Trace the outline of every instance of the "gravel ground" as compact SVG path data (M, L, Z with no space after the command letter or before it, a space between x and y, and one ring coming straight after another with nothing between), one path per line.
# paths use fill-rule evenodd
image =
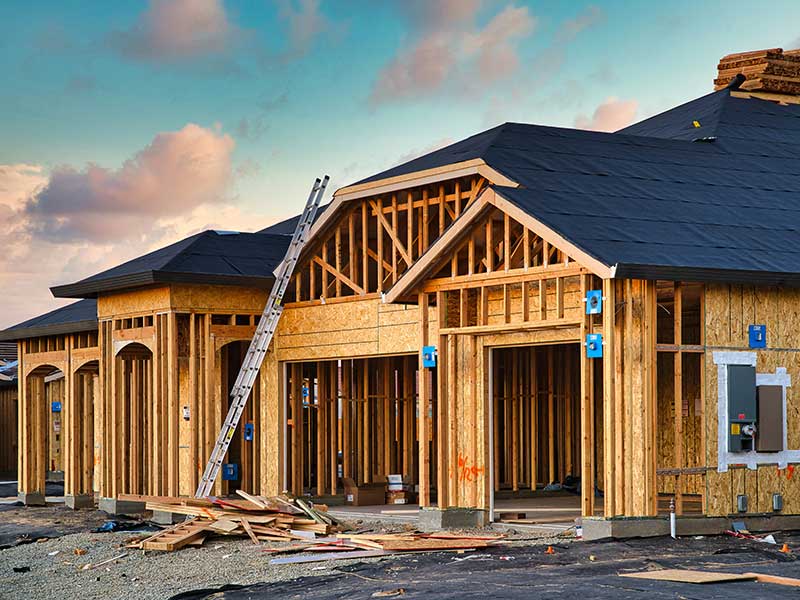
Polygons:
M324 572L333 563L269 566L270 555L261 551L247 539L213 539L200 548L187 548L171 553L150 552L145 555L141 550L131 550L120 547L133 536L129 532L101 534L73 534L47 541L19 546L0 551L0 599L79 598L83 600L134 599L164 599L183 591L233 584L285 581ZM86 563L97 563L123 553L128 552L127 556L113 563L90 570L80 570ZM30 572L17 573L12 570L16 567L30 567ZM76 548L87 549L87 554L77 556L73 553ZM339 563L355 561L335 561Z
M141 550L130 550L122 546L134 536L133 532L80 533L0 550L0 599L78 598L82 600L137 599L164 599L184 591L213 588L229 584L247 584L291 581L304 576L324 575L348 564L385 561L395 563L416 560L414 555L350 561L343 560L293 565L269 565L270 556L248 540L239 538L209 540L200 548L187 548L171 553L150 552L145 555ZM95 564L125 552L129 555L113 563L90 570L81 570L85 564ZM548 544L546 537L528 541L518 540L513 544ZM355 524L355 529L369 529L375 525L362 522ZM29 572L17 573L12 569L29 567ZM85 549L87 554L75 555L75 548ZM280 547L279 543L265 543L264 547Z

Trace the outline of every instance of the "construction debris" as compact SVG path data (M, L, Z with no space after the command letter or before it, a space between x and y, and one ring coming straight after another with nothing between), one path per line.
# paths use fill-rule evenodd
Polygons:
M158 496L122 495L122 500L144 502L147 510L158 511L187 516L186 520L143 539L131 542L126 547L171 552L189 545L200 546L211 535L232 536L247 536L256 544L266 541L307 541L316 539L317 535L327 536L336 530L337 522L324 512L304 501L296 498L268 498L250 495L240 490L238 494L243 500L212 498L204 499Z

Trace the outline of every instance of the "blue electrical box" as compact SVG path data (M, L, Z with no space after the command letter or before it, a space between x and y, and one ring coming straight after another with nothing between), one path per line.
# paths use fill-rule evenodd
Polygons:
M308 386L304 385L303 387L302 385L302 397L305 398L309 397L309 390Z
M591 290L587 292L585 300L586 302L586 314L590 315L595 314L602 314L602 290Z
M228 463L222 465L222 479L228 481L234 481L239 479L239 473L238 464L234 463Z
M587 358L602 358L603 354L602 345L603 345L602 338L602 334L587 334L585 343L586 347L586 354Z
M254 423L246 423L244 426L244 441L253 441L254 433Z
M62 405L60 401L53 401L51 405L51 409L53 413L60 413L62 410Z
M760 324L762 325L749 325L749 348L766 348L766 325Z
M423 367L428 368L432 368L436 367L436 356L437 354L435 346L424 346L422 349Z

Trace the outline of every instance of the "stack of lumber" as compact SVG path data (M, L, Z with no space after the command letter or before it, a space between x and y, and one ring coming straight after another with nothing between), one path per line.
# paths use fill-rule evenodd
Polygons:
M272 559L269 564L282 564L325 561L330 560L384 556L392 554L414 552L468 551L487 548L501 543L503 535L462 535L451 533L440 532L427 534L415 533L378 533L340 534L324 538L319 538L312 542L291 545L279 548L269 548L264 550L274 554L309 553L305 556Z
M247 536L256 544L266 541L290 541L315 539L317 535L327 536L336 529L336 522L319 507L314 507L299 498L265 498L237 491L242 498L234 500L215 498L201 499L177 497L122 495L120 499L129 501L144 502L147 510L158 511L187 516L186 520L147 538L132 543L127 546L147 550L173 551L190 545L201 545L210 535L237 536Z
M743 90L782 94L800 95L800 50L784 51L778 48L732 54L723 57L718 64L718 76L714 81L715 89L719 90L727 86L734 77L740 73L744 75L746 79L739 89Z

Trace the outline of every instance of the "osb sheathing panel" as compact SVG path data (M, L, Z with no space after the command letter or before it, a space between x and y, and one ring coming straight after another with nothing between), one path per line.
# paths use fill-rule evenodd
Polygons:
M17 429L18 411L17 388L13 386L0 388L0 472L11 472L17 470L17 452L18 442Z
M482 336L483 343L487 347L503 346L549 344L560 343L567 343L580 341L580 327L560 327L546 329L494 334Z
M380 299L367 300L300 307L289 307L285 309L276 334L277 353L279 361L350 357L414 352L418 352L418 308L390 307L382 304Z
M259 380L262 401L260 405L261 416L260 421L261 429L258 438L261 448L262 463L261 468L261 494L268 496L275 496L283 490L283 482L281 478L282 462L282 447L283 429L282 425L283 393L280 386L281 374L280 366L274 351L269 351L266 355L262 366Z
M777 367L785 367L792 381L792 387L787 388L787 439L789 449L800 449L800 396L798 390L800 383L800 290L779 288L716 284L707 286L705 295L706 343L709 348L705 360L706 464L713 468L717 466L718 454L717 443L718 411L717 366L713 362L713 350L754 351L748 347L748 325L764 323L767 327L767 350L756 350L758 373L773 373ZM796 477L788 478L788 470L778 471L776 465L761 465L756 472L741 468L731 468L726 474L710 470L707 475L707 515L723 515L735 512L737 494L745 493L748 497L750 512L772 512L772 493L784 493L784 514L800 514L800 483Z
M170 305L170 292L167 286L162 287L128 291L123 293L107 294L100 295L97 302L98 310L98 319L104 319L114 317L124 317L130 315L139 315L168 310Z
M181 495L193 495L191 476L192 470L198 467L192 464L190 448L192 433L192 424L196 422L197 416L190 413L188 421L183 418L183 406L190 406L189 391L189 358L179 358L179 404L178 409L181 414L178 427L179 447L178 455L180 468L179 487Z
M211 312L224 313L261 312L265 306L270 290L232 286L172 285L171 290L170 306L173 310L180 311Z

